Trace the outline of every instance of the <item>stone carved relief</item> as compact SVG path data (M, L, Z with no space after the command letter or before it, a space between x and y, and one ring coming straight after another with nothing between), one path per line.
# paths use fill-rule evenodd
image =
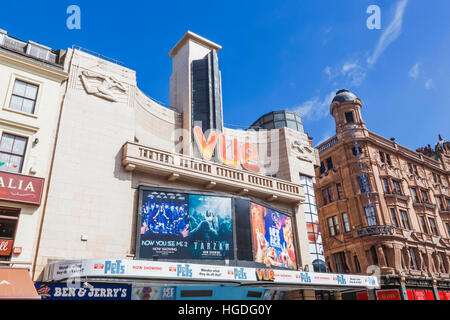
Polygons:
M308 145L303 144L302 142L298 140L294 140L291 144L291 148L290 150L292 155L294 155L297 159L310 162L314 162L314 157L315 157L314 153L314 149Z
M86 70L81 72L80 77L82 83L87 93L113 102L117 102L118 100L117 94L125 94L127 91L125 86L117 80L114 76L110 75L109 76Z

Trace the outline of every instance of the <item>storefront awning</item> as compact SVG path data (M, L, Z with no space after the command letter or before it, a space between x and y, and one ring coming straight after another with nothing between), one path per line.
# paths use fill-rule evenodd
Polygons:
M0 268L0 299L8 299L27 300L31 299L36 300L40 300L40 297L37 292L34 286L29 273L27 269L4 268Z

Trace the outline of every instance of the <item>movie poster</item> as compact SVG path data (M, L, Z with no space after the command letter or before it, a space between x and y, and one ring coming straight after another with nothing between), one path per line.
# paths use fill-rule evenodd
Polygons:
M232 218L231 198L199 195L189 195L189 211L190 229L189 233L190 247L192 258L197 259L234 259L233 243Z
M140 228L140 257L150 259L156 256L163 258L172 258L189 259L189 195L179 193L148 191L144 191L142 199L142 216Z
M187 194L174 192L142 191L142 206L141 210L142 216L140 223L140 243L139 258L146 259L152 259L156 257L163 259L234 259L233 242L231 198Z
M252 226L252 231L254 250L254 258L255 262L292 269L297 269L292 222L292 218L266 207L251 202L250 207Z

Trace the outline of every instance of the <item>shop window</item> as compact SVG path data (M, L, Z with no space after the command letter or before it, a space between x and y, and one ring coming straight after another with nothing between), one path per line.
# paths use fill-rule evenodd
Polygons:
M347 213L343 213L342 216L343 223L344 227L344 231L346 232L350 232L351 230L349 221Z
M0 250L0 261L9 261L11 256L12 246L14 242L17 226L18 218L18 214L8 211L0 210L0 244L2 244L2 250Z
M368 226L375 226L377 225L377 221L374 207L366 207L364 208L367 222Z
M18 80L16 80L14 86L11 99L9 108L23 112L33 114L35 110L35 107L38 90L38 86Z
M410 230L410 227L408 215L406 211L402 210L400 210L400 215L402 220L403 226L406 229Z
M1 137L0 146L0 170L5 171L16 173L21 173L22 171L24 157L27 143L27 139L25 138L6 133L3 133Z
M334 216L327 219L328 223L329 230L330 236L340 235L340 231L338 221L338 217L336 216Z
M346 261L345 254L344 252L340 252L333 255L335 262L336 268L337 273L349 273L349 270Z
M428 233L428 230L425 222L425 218L423 216L419 216L419 218L422 228L422 232L424 233Z
M392 222L395 227L399 227L398 221L396 215L395 210L394 208L390 208L390 210Z
M347 112L345 113L346 123L354 123L354 119L353 114L352 112Z
M211 290L181 290L180 294L181 298L191 298L208 297L212 297L213 293L213 291Z
M430 225L431 230L433 234L433 235L438 236L438 231L436 225L435 219L430 217L428 218Z

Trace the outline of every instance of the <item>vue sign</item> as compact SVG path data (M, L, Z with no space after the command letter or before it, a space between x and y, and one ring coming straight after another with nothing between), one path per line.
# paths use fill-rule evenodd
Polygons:
M215 130L211 130L207 140L202 130L199 126L195 126L193 130L194 134L194 139L198 148L204 160L211 160L214 150L217 149L220 161L224 164L235 168L241 164L244 169L258 173L260 172L260 168L258 165L259 157L257 149L255 146L249 143L244 143L240 145L237 138L233 138L232 143L232 152L231 157L227 153L226 147L227 145L227 137L223 134L218 134Z

